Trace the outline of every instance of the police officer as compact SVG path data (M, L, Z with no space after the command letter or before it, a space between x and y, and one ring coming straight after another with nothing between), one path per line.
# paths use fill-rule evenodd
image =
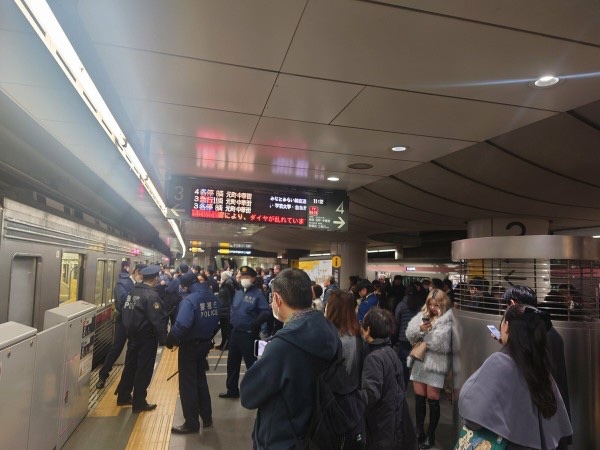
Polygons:
M135 286L133 293L127 297L123 310L122 317L129 341L125 364L117 394L117 402L118 406L133 405L133 413L152 410L156 408L157 404L150 404L146 402L147 390L151 380L157 352L157 344L164 345L166 337L167 316L158 293L154 289L158 280L159 266L150 266L141 270L142 282ZM133 388L133 397L129 396Z
M180 303L176 320L167 338L166 347L171 348L175 345L179 345L178 361L180 398L185 422L180 426L175 426L171 428L172 433L180 434L195 433L199 431L200 425L198 416L202 417L203 428L212 426L212 414L211 401L206 374L206 358L211 347L211 341L218 327L219 317L219 306L218 297L214 296L207 281L207 277L203 272L197 275L190 272L181 276L181 286L187 288L189 295Z
M105 385L105 383L115 362L121 353L127 340L127 333L122 323L122 310L128 295L132 293L134 289L134 285L140 281L140 276L139 271L148 266L141 264L136 265L133 274L129 276L129 262L123 260L121 272L114 289L115 309L115 329L113 345L106 356L104 363L99 372L99 380L96 385L96 389L102 389Z
M240 270L240 283L242 288L235 293L231 306L231 322L232 330L229 341L229 350L227 364L227 378L226 382L227 392L218 394L220 398L239 398L239 378L242 357L248 370L256 360L254 353L254 340L258 339L261 324L266 321L270 313L269 305L259 286L256 285L257 272L249 266L242 266Z

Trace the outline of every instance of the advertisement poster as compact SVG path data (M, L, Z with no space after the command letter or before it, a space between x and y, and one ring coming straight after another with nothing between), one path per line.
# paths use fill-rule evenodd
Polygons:
M305 271L309 275L310 279L323 286L324 282L327 277L332 275L332 264L331 259L327 258L328 259L316 260L304 260L299 261L299 268Z

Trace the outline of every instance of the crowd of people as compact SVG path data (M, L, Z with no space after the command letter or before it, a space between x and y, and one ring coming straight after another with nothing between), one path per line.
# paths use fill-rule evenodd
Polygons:
M239 399L244 407L257 410L252 446L257 449L300 449L314 430L315 393L320 375L339 360L364 409L360 413L365 432L352 435L353 448L347 443L345 448L387 449L428 449L434 447L440 415L440 400L451 370L454 290L452 281L436 279L405 285L401 276L370 281L350 276L348 288L343 290L335 277L328 277L321 287L300 269L240 267L236 273L182 264L173 274L159 266L136 266L129 276L130 266L125 261L115 291L116 326L115 341L99 374L98 389L103 388L114 361L128 340L125 365L117 391L117 405L132 405L134 412L151 411L157 405L145 401L159 344L178 349L179 389L185 422L172 428L174 434L194 433L212 425L211 398L206 377L208 351L215 346L214 337L221 330L220 350L228 350L226 388L218 398ZM468 449L474 438L504 440L507 449L566 449L570 442L569 402L562 341L547 313L537 308L536 294L529 288L519 286L495 292L494 303L502 314L500 348L465 382L459 397L459 411L465 424L456 448ZM412 380L415 402L414 419L406 404L407 392ZM469 286L475 299L481 297L482 283L477 278ZM255 341L262 339L268 342L260 359L255 353ZM240 383L240 367L243 359L247 370Z

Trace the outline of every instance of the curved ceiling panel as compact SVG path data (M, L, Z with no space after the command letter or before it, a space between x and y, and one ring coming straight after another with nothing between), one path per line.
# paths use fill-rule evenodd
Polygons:
M561 114L501 136L494 138L492 142L512 152L518 156L539 165L539 166L590 184L600 187L600 179L598 175L598 168L600 141L600 130L593 127L567 114Z
M435 195L443 196L451 201L457 201L476 208L485 209L515 216L549 218L555 217L566 219L576 219L593 221L600 220L600 209L594 210L565 206L559 207L552 205L552 214L550 214L550 205L544 202L530 200L510 194L502 192L462 177L430 163L419 167L418 175L414 171L405 172L404 181Z
M541 201L559 206L577 206L598 209L600 194L600 187L596 188L550 172L533 163L529 163L484 142L449 156L436 160L435 164L455 174L509 194L515 195L524 199ZM538 148L539 152L547 153L550 149L544 148Z
M409 220L426 228L427 226L439 224L441 219L450 226L460 226L464 224L464 219L457 217L453 217L444 211L439 213L429 209L427 205L410 205L404 199L389 193L379 193L373 190L369 187L364 187L354 191L351 195L351 204L366 205L371 208L405 220Z

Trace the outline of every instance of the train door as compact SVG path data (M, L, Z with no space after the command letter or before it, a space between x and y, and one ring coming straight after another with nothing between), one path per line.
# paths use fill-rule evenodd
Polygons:
M15 255L12 261L11 270L8 312L8 321L13 321L25 325L35 327L36 318L35 313L36 307L39 303L38 275L41 262L41 257L37 256L25 256Z
M111 260L99 259L97 263L96 270L95 299L95 305L101 305L106 304L111 300L115 281L115 260Z

